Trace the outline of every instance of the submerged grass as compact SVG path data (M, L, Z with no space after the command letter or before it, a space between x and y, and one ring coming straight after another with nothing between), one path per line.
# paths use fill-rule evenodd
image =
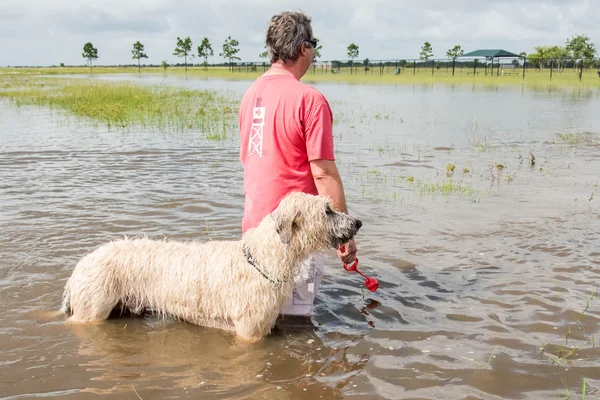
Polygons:
M78 117L88 118L94 125L104 125L110 128L154 128L165 131L201 130L210 139L224 139L237 125L237 112L232 98L214 91L202 91L184 90L159 86L149 87L141 86L131 83L114 83L87 81L65 82L58 79L37 81L31 80L3 81L0 97L8 98L17 106L35 105L64 110Z
M354 84L429 84L433 83L454 84L472 84L490 86L515 85L537 86L543 88L559 86L600 87L600 81L595 70L585 70L580 81L577 73L571 70L566 70L560 75L555 73L551 80L548 72L527 71L524 80L521 73L501 76L486 74L480 69L478 75L473 75L471 69L457 70L455 76L451 75L451 70L439 69L432 75L430 68L419 69L415 72L409 69L397 76L388 71L380 76L378 66L365 74L364 69L359 70L355 69L350 74L350 68L342 68L340 73L335 74L327 73L319 68L309 70L302 80L308 82L334 82ZM196 66L188 67L187 73L183 67L168 67L166 71L160 67L148 67L142 68L142 74L165 74L186 75L192 77L197 77L238 80L253 80L266 70L267 66L257 66L256 71L252 71L247 67L236 68L233 73L228 67L210 67L206 69ZM0 74L91 74L88 67L41 67L39 68L0 68ZM137 73L137 67L122 67L98 66L93 69L93 74L120 73Z
M459 194L471 198L476 203L478 198L479 200L480 194L477 190L476 191L470 183L450 178L448 179L443 179L440 181L425 181L419 180L416 184L418 191L421 196L429 195L433 195L437 193L447 196L454 194Z

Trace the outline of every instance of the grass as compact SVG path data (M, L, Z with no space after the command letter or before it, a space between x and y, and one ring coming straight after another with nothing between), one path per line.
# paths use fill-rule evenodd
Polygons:
M568 359L573 355L576 355L578 350L580 350L578 346L573 347L553 346L558 348L558 354L546 354L544 353L549 352L550 343L545 343L542 339L541 355L546 357L551 364L556 364L559 369L562 367L564 362L572 362ZM585 307L577 318L577 322L580 326L582 331L583 339L586 339L586 334L581 320L584 318L586 313L589 309L592 301L594 301L599 290L591 293L589 298L585 294ZM571 400L572 393L564 377L560 377L566 392L566 398ZM582 377L581 395L581 399L584 400L587 392L587 385L586 378ZM569 339L573 333L569 325L565 337L565 346L567 345ZM595 347L595 340L593 336L591 338L592 349Z
M202 91L184 90L159 86L147 87L129 83L114 83L87 81L65 82L60 79L34 80L30 79L0 80L0 98L8 98L18 107L32 105L64 110L75 116L87 118L95 125L104 125L110 128L131 128L135 127L154 128L164 131L198 130L206 134L207 139L224 139L237 125L237 109L232 99L214 91Z
M135 393L138 398L138 399L143 400L141 396L139 395L137 391L133 385L131 385Z
M483 368L486 370L488 369L491 361L498 347L498 345L497 345L492 352L489 358L485 367L482 364L471 358L469 358L462 356L460 357L466 360L470 361L476 364L481 368Z
M438 193L446 196L455 193L464 195L470 197L474 197L476 190L470 184L450 178L451 179L443 179L440 181L430 181L426 182L422 181L417 181L417 187L421 196L428 194L432 195Z
M587 390L587 383L585 377L582 379L581 396L581 400L585 400L585 398ZM567 400L571 400L572 394L569 388L565 379L561 377L561 380L565 388L567 394L566 397Z
M561 133L557 134L557 138L552 141L556 144L567 144L573 146L579 145L581 144L596 145L600 144L600 135L589 133L580 132L578 133Z
M554 74L551 81L548 73L544 72L527 71L524 80L522 74L501 76L491 75L485 76L482 69L479 75L466 75L473 70L465 68L461 71L457 70L454 76L444 68L435 71L433 76L430 69L419 69L414 75L411 68L399 75L393 75L393 68L389 67L383 75L379 75L379 68L375 67L366 74L361 70L356 70L351 74L349 68L342 68L339 74L326 73L319 68L309 70L302 80L306 82L327 82L357 84L394 84L392 85L441 83L448 84L471 84L495 86L502 85L517 85L538 86L542 88L553 86L600 87L600 81L595 70L585 70L580 82L577 73L567 69L562 75ZM210 67L206 69L198 66L188 67L187 74L183 67L169 67L166 71L160 67L150 67L142 68L142 74L169 74L182 75L186 74L191 77L195 77L240 80L253 80L264 72L265 68L261 66L252 71L245 67L238 68L233 73L226 67ZM0 74L90 74L89 67L41 67L39 68L0 68ZM137 67L122 67L98 66L93 69L93 74L120 73L126 73L137 74Z

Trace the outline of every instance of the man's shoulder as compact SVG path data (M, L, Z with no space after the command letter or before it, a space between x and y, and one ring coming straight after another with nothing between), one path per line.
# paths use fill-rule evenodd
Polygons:
M329 106L329 104L324 94L314 87L307 84L299 81L299 84L302 85L303 91L303 95L310 103L317 104L321 103Z
M299 99L303 103L311 105L316 105L320 104L329 107L329 103L324 95L318 89L295 78L287 76L261 76L253 82L243 95L243 99L252 97L258 93L264 91L266 87L276 87L281 99L292 100L296 103Z

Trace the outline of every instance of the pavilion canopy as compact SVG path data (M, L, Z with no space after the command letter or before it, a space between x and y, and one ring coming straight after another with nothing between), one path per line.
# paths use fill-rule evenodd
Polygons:
M517 54L509 52L505 50L499 49L480 49L463 55L460 57L467 57L474 58L479 57L492 58L500 58L504 57L511 58L520 58L521 56Z

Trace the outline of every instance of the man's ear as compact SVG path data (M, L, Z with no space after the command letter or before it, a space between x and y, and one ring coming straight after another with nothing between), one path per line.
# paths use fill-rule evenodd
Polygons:
M303 42L301 45L300 50L300 54L302 55L306 55L307 51L306 44Z
M299 215L299 212L295 212L297 213L291 214L278 213L273 215L274 221L275 219L276 230L280 237L281 241L285 244L289 244L291 240L296 220Z

